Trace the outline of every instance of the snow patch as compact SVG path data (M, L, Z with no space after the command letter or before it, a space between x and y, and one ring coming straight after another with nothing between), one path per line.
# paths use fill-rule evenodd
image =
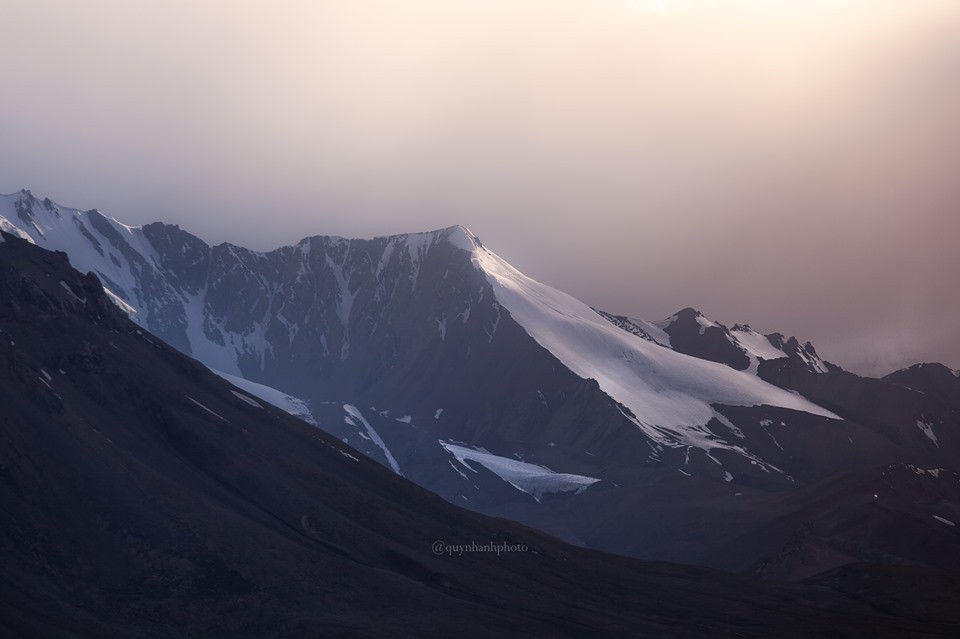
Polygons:
M944 468L929 469L925 469L919 468L911 464L904 466L918 475L929 475L935 478L939 478L941 472L946 472Z
M367 421L363 416L360 410L354 406L349 404L344 404L343 408L346 413L352 417L360 421L372 441L376 445L382 450L391 469L397 474L402 476L400 468L397 462L377 432Z
M458 225L447 229L445 240L455 247L469 252L478 247L479 241L475 235L463 226Z
M59 283L62 288L76 301L80 303L86 303L85 298L79 297L65 281L61 280Z
M695 318L696 322L700 326L699 333L700 335L704 335L707 328L713 328L718 326L715 322L711 321L701 314L698 313Z
M212 415L225 422L229 423L228 421L217 413L193 398L187 395L184 396L193 403Z
M341 349L341 360L346 360L349 355L350 342L349 335L349 322L353 304L355 297L355 293L350 292L348 279L345 275L343 266L335 263L328 254L326 257L326 263L333 273L338 285L338 300L337 311L343 331L343 341Z
M495 455L484 450L467 447L440 440L440 444L458 460L469 468L467 461L473 461L483 466L517 489L531 495L538 501L545 493L568 492L579 493L600 480L596 478L572 474L558 473L546 467Z
M232 390L230 391L234 396L250 406L260 409L262 409L262 406L252 398L242 393Z
M469 481L469 479L467 475L462 471L454 465L452 461L448 460L448 463L451 467L456 472L465 480Z
M799 349L798 353L800 357L808 366L812 371L821 374L829 372L823 360L815 356L807 351L806 345Z
M643 332L652 340L656 343L667 348L672 348L669 334L655 323L637 318L628 318L628 321L632 323L636 328Z
M11 222L4 216L0 215L0 230L1 230L9 234L24 240L32 244L36 244L33 238L27 233Z
M944 518L936 515L932 515L933 518L938 521L949 526L954 527L957 525L954 522Z
M773 345L767 337L755 331L748 326L736 326L728 333L733 340L747 355L750 360L748 371L754 375L757 371L760 360L773 360L786 358L787 354Z
M307 402L284 393L271 387L256 383L237 376L232 375L211 368L211 371L240 389L314 426L319 426L310 410Z
M138 312L134 307L130 305L108 288L103 286L104 291L111 302L127 314L130 319L134 319Z
M240 377L240 370L237 364L237 349L233 344L233 340L228 339L224 345L218 344L210 340L204 331L205 317L205 289L194 295L184 296L183 301L183 306L186 322L186 333L190 346L190 354L195 358L200 360L216 371L224 371L233 376Z
M933 424L925 421L922 419L917 421L917 426L938 448L939 446L938 439L933 429Z

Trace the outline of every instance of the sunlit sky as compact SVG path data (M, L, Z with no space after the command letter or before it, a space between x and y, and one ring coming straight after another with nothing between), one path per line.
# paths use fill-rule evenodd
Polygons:
M6 89L0 105L0 193L27 187L67 205L98 208L128 223L172 221L213 243L228 241L264 250L316 233L366 237L464 224L524 272L611 312L658 319L691 305L717 320L810 338L827 358L859 371L879 374L916 360L941 360L959 369L960 169L960 3L955 0L235 0L35 0L0 2L0 74Z

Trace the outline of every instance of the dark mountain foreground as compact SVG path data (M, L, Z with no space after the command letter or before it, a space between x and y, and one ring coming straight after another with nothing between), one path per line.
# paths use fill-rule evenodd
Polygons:
M3 233L0 256L0 634L5 637L338 636L362 637L697 636L956 636L960 631L960 578L920 567L856 565L798 584L765 583L710 570L630 559L572 547L522 526L462 510L407 481L320 431L235 389L201 365L140 330L112 305L96 277L71 270L66 258ZM435 544L508 544L515 551L435 554Z

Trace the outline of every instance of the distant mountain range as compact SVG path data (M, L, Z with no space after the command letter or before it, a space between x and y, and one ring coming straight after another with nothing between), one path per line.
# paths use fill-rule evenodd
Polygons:
M235 387L131 322L95 276L74 271L64 256L0 232L0 635L13 639L43 637L519 637L728 636L753 637L955 636L960 628L954 613L960 590L953 574L925 567L865 565L845 567L803 584L772 584L701 568L647 562L576 548L507 520L488 518L448 504L319 429L276 409L243 386ZM476 446L445 443L443 448L466 476L514 479L509 491L545 500L559 490L574 503L603 485L479 451ZM356 427L376 413L369 409L337 405ZM289 404L282 394L252 386L275 402ZM414 429L415 417L397 423Z
M605 313L521 274L463 227L365 240L317 236L264 254L228 244L212 246L175 226L159 223L132 228L94 211L73 210L23 191L0 198L0 229L51 250L64 251L75 269L96 274L110 299L144 330L195 358L252 396L294 413L388 468L462 507L523 522L575 544L625 555L711 566L772 577L800 579L856 560L960 567L960 410L957 373L939 365L912 367L881 380L859 377L823 360L812 345L775 333L764 335L743 324L728 328L689 308L659 323Z

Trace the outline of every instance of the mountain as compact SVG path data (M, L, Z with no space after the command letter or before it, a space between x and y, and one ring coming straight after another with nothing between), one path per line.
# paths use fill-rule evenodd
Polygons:
M820 359L811 345L778 334L762 335L741 324L728 329L690 308L656 324L603 313L521 274L462 227L364 240L317 236L264 254L228 244L212 246L175 226L158 223L132 228L96 212L69 209L25 191L0 198L0 223L46 248L65 251L76 268L95 273L111 298L143 329L200 361L256 397L296 413L393 471L453 502L479 512L514 519L580 545L633 556L699 564L778 577L801 578L853 561L883 561L960 567L957 530L942 522L960 519L960 485L949 479L959 459L958 412L888 381L860 378ZM931 495L912 503L903 494ZM882 486L895 483L889 500Z
M894 372L884 377L884 379L897 384L923 393L931 397L936 398L960 411L960 372L938 363L921 363Z
M0 504L0 557L0 629L5 637L288 637L311 636L348 637L708 636L783 637L830 633L835 636L953 636L960 629L953 614L960 592L954 576L925 568L860 566L828 574L804 585L777 585L703 569L634 560L571 547L512 522L489 518L452 506L317 429L254 397L148 334L115 307L96 276L73 270L64 254L49 252L0 232ZM447 550L450 544L500 547L500 553Z
M756 372L760 361L788 358L798 362L812 372L821 373L840 369L835 365L821 359L810 342L800 344L796 337L785 338L780 332L763 335L753 330L748 324L737 324L729 329L722 324L711 320L695 309L689 307L660 322L648 322L643 320L610 314L598 309L593 309L613 324L633 334L681 353L699 358L724 364L736 370Z

